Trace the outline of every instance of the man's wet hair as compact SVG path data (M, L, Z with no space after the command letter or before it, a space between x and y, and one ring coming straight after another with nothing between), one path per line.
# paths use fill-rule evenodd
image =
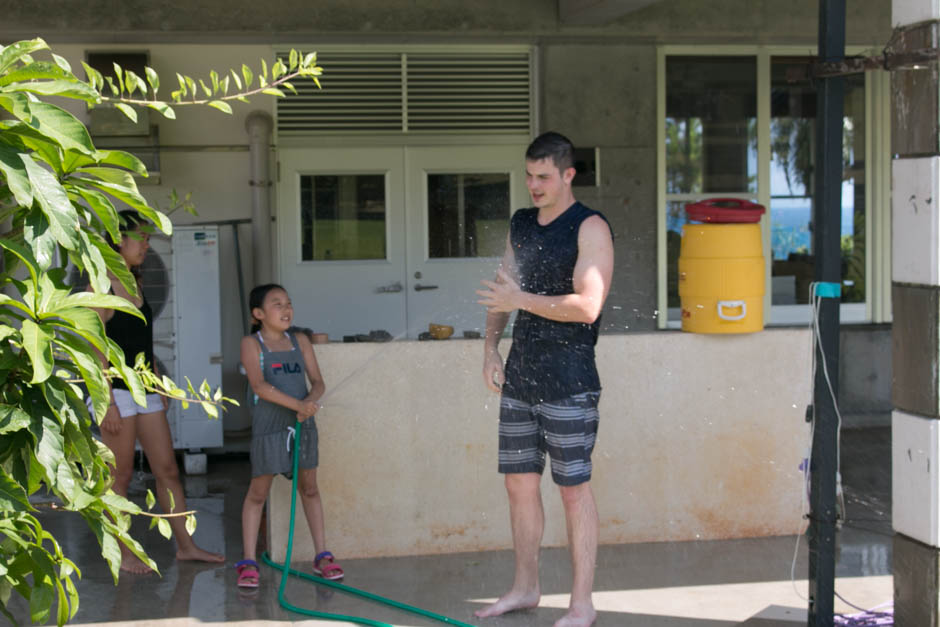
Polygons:
M571 141L566 137L557 132L549 131L537 136L528 147L525 157L527 161L539 161L545 159L551 159L560 172L564 172L568 168L574 167L574 147Z

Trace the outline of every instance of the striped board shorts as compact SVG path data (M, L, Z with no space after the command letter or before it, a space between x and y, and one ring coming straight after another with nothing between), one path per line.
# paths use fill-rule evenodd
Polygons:
M563 399L532 405L503 395L500 402L498 467L500 473L543 473L546 452L550 455L552 476L555 483L561 486L573 486L590 481L592 469L591 456L595 443L599 419L597 407L600 396L599 390L577 394Z

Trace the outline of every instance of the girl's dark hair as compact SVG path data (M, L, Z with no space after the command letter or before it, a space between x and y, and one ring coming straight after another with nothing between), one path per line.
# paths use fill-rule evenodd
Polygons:
M122 236L124 236L131 232L136 230L142 226L150 224L151 223L137 211L132 209L123 210L118 213L119 221L119 229ZM139 267L132 267L130 269L135 278L140 279L141 276ZM120 251L121 242L116 243L109 241L111 248L119 253Z
M249 312L253 312L254 308L262 308L265 299L268 293L275 289L279 289L286 292L286 291L281 285L274 283L270 283L257 286L252 289L249 295L248 303L249 307ZM254 318L253 313L251 313L252 319L252 325L250 331L253 334L261 330L261 323Z

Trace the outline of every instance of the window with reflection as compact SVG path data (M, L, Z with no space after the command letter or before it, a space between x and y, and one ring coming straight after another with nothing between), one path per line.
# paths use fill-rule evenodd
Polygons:
M771 195L770 212L772 260L772 302L776 305L801 304L809 302L809 285L814 279L813 216L816 116L817 97L813 85L807 80L795 81L787 76L788 67L810 63L809 58L773 57L771 61L770 184ZM841 203L842 302L865 302L865 92L863 75L846 76L843 127L843 168Z
M677 285L678 259L682 228L686 221L684 207L686 203L702 198L704 194L718 194L753 198L757 191L757 129L756 118L757 96L757 62L754 56L669 56L666 60L666 117L665 121L667 218L666 222L667 262L667 298L669 307L679 307Z
M440 173L427 175L427 192L428 258L460 258L501 256L505 248L505 241L510 214L510 178L508 173Z
M300 180L301 250L301 261L358 260L386 259L386 217L387 211L385 179L384 174L332 174L328 175L303 175Z

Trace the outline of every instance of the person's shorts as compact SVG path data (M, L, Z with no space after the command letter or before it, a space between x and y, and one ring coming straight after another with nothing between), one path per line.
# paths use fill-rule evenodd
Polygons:
M137 404L133 399L130 391L118 388L113 388L112 393L121 418L127 418L135 416L139 414L146 414L164 411L164 407L160 395L153 393L146 394L145 399L146 405L142 406Z
M501 397L499 423L499 473L543 473L546 451L551 458L551 471L554 482L561 486L573 486L590 481L592 470L591 456L595 443L599 419L597 407L600 395L599 391L582 393L562 399L533 405L505 396Z

